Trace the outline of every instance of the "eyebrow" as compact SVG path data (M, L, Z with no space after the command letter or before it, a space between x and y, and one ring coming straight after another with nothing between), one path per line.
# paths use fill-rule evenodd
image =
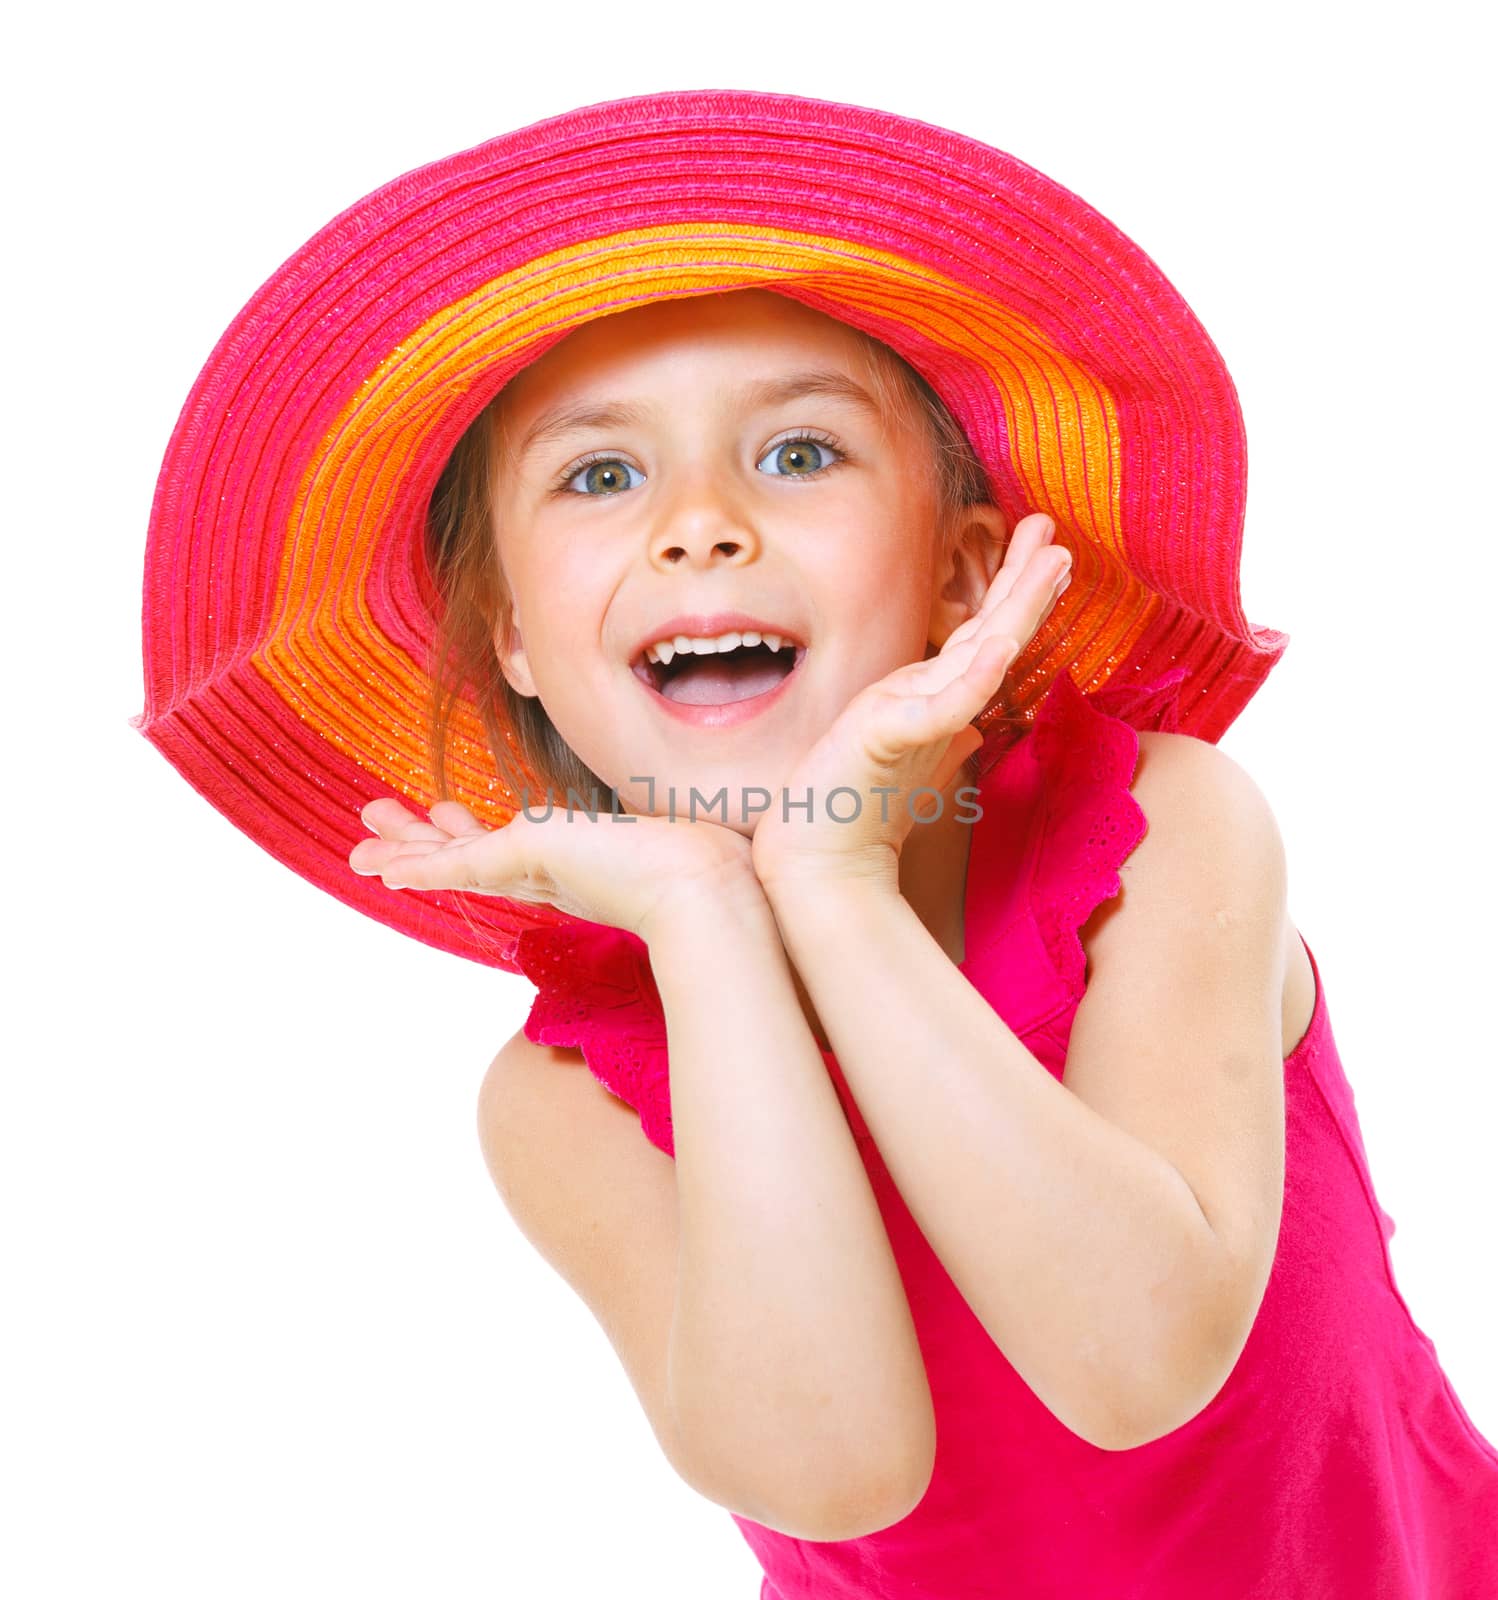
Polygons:
M879 405L863 387L841 371L809 368L778 378L757 380L741 387L734 397L741 407L752 410L765 409L813 396L842 401L878 417L882 414ZM563 406L545 412L534 421L521 440L514 457L517 462L536 448L579 430L615 428L645 423L656 408L639 402L606 402Z

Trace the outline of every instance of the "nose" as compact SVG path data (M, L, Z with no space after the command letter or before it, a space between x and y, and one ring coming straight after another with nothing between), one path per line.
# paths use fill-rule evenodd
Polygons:
M659 520L650 538L651 562L671 569L685 562L706 565L724 563L740 564L753 558L759 548L759 537L752 522L738 502L731 485L707 470L680 479L669 497L659 506Z

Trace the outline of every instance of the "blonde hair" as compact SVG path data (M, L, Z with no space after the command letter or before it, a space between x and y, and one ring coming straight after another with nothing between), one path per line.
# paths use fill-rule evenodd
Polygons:
M502 389L472 421L453 449L430 500L426 524L426 556L439 598L439 610L428 668L433 689L428 708L428 738L437 798L451 798L446 759L453 706L466 692L471 694L500 776L518 804L527 781L523 766L558 798L575 790L585 803L607 809L615 803L612 789L587 767L564 740L536 696L520 695L503 676L494 641L508 632L512 609L495 548L491 486L500 467L498 413ZM928 434L938 510L938 552L943 568L955 549L965 508L993 501L986 469L958 423L930 384L890 346L854 328L862 345L868 381L886 417L911 430L922 424Z

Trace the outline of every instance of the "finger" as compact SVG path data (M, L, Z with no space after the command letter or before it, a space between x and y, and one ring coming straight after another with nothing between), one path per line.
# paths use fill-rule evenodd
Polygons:
M1046 560L1040 566L1037 582L1043 585L1047 593L1054 592L1057 584L1064 578L1069 580L1073 564L1071 552L1059 546L1046 549Z
M882 683L881 687L887 692L897 696L912 693L928 696L941 690L962 673L970 662L972 654L982 643L981 635L970 632L959 638L955 633L949 637L937 655L910 666Z
M394 889L412 888L426 890L469 888L474 887L475 867L467 841L449 841L442 845L420 842L395 844L380 866L379 875L387 887Z
M350 851L348 859L350 867L358 874L364 876L382 876L390 863L404 850L413 849L412 841L380 838L359 841ZM440 847L435 841L419 841L428 851Z
M1054 537L1055 521L1043 513L1036 512L1026 515L1016 524L1005 552L1004 566L1022 570Z
M360 812L361 820L384 839L427 839L442 842L450 836L449 831L422 820L393 797L381 797L365 805Z
M492 831L479 822L470 809L459 802L448 800L441 800L434 803L430 809L432 820L454 837L468 836Z
M500 896L520 896L530 877L526 863L526 830L510 825L496 830L485 830L436 845L420 841L399 845L380 873L388 887L427 890L462 890Z
M1071 555L1063 546L1056 546L1048 541L1040 541L1033 546L1009 593L1014 594L1024 591L1035 593L1048 594L1055 581L1070 567Z
M983 618L986 612L986 604L956 627L944 642L942 648L944 650L969 638L981 628Z
M1069 552L1057 550L1053 559L1031 561L1011 594L968 621L976 623L971 649L981 649L984 640L1008 635L1017 639L1021 645L1033 638L1070 581L1071 558ZM964 665L971 665L972 656L964 650L968 642L964 639L959 647Z
M1042 513L1031 513L1018 521L1011 533L1000 567L990 582L976 615L980 616L1008 596L1029 566L1035 554L1054 537L1054 521Z
M930 693L941 689L971 666L975 654L982 649L987 638L1016 634L1017 630L1012 618L1012 608L997 606L972 616L950 635L938 655L920 664L924 672L912 680L923 692Z
M976 652L961 681L980 697L977 708L971 715L975 715L991 699L1023 647L1023 642L1009 634L985 639L983 647Z
M953 735L976 716L991 699L1018 650L1016 641L1009 635L981 640L964 670L930 694L905 694L891 699L876 714L876 734L870 745L885 762L896 760L902 754Z
M1070 581L1069 576L1051 592L1050 598L1045 605L1036 628L1036 632L1048 621Z
M1024 537L1030 541L1028 548L1030 555L1054 539L1055 521L1048 514L1038 511L1027 514L1016 525L1016 534L1023 532Z
M1069 582L1070 554L1062 549L1050 561L1031 561L1020 570L1012 604L1005 604L1006 595L973 615L953 630L935 656L909 665L880 686L892 705L911 698L929 701L947 692L954 684L967 683L972 693L981 690L984 697L963 719L976 714L996 690L1004 672L1045 621L1063 589L1054 587L1052 580L1061 575ZM906 747L930 741L915 730L927 726L913 709L893 713L906 734ZM1043 534L1046 519L1027 518L1026 538L1034 545L1037 520Z

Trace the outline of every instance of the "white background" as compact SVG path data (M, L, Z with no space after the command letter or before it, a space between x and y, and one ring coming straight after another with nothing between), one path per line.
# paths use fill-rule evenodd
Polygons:
M511 1224L479 1156L474 1095L491 1055L524 1019L530 985L408 940L318 892L233 829L127 723L142 704L138 587L151 488L179 407L218 334L262 281L323 222L391 176L582 103L666 88L766 88L870 105L943 124L1012 151L1093 202L1162 264L1225 354L1247 413L1252 480L1242 588L1250 619L1291 633L1288 654L1222 743L1270 798L1290 855L1292 913L1318 958L1407 1299L1479 1429L1498 1442L1493 971L1494 836L1488 736L1494 555L1490 203L1477 49L1455 7L987 5L977 34L954 8L501 7L261 5L229 8L82 7L16 41L8 94L7 677L10 954L0 1165L4 1218L3 1589L18 1596L649 1595L751 1599L759 1568L725 1512L686 1489L666 1464L604 1333Z

